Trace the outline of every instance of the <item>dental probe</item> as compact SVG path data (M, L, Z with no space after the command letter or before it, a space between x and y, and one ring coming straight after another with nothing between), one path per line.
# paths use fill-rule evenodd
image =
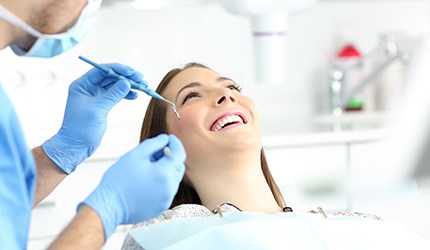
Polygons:
M109 76L114 77L118 79L125 79L129 80L132 89L140 90L141 91L152 97L163 101L169 104L172 108L176 116L180 119L180 116L176 108L176 105L172 102L166 99L156 92L148 88L147 85L135 81L131 79L117 73L113 70L110 68L101 65L92 61L91 60L80 55L79 58L80 59L88 63L107 74Z

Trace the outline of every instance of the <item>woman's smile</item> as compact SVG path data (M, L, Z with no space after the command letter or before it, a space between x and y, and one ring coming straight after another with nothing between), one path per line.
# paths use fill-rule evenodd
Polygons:
M210 128L210 130L216 132L222 130L227 129L238 126L247 124L248 120L247 116L243 113L239 111L228 111L219 116L212 124Z

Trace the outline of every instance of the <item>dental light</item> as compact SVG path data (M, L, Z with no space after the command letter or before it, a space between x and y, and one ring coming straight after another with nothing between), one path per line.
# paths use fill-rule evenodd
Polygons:
M217 0L227 11L233 14L248 16L251 21L251 26L253 34L255 70L256 74L256 82L262 84L268 84L277 85L285 83L285 64L286 58L285 47L286 45L285 36L288 14L296 12L306 9L319 0Z

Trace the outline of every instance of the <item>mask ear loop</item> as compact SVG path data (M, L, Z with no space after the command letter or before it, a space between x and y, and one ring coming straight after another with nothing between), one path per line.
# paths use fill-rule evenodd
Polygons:
M3 19L11 24L16 26L20 28L29 34L37 38L41 37L42 35L43 34L33 28L29 25L23 21L14 14L8 10L3 6L0 3L0 17L4 18Z
M78 19L73 25L70 29L63 33L71 33L73 34L75 29L79 29L82 25L88 25L92 26L95 22L98 12L97 12L100 8L102 0L88 0L88 2L86 6L85 5ZM77 39L79 40L77 41L81 41L88 31L86 32L81 34L81 36L74 38Z
M16 26L20 28L29 34L37 38L45 36L49 36L54 37L58 34L43 34L32 27L28 24L23 21L13 13L0 4L0 17L3 17L3 19L11 24ZM90 15L93 23L96 15L95 12L100 8L101 4L101 0L89 0L87 4L83 9L80 17L72 28L72 29L77 26L81 25L83 15L84 16Z

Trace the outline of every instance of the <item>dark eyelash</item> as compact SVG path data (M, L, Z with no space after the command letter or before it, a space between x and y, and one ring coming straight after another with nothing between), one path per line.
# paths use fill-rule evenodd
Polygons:
M232 88L236 90L240 93L242 91L242 87L238 84L237 83L233 83L231 84L226 87L231 88Z
M186 101L192 97L198 97L201 95L197 92L193 91L194 92L191 92L187 94L182 102L183 105Z
M189 99L192 97L199 97L200 95L201 94L195 91L194 91L192 92L191 92L187 94L182 102L182 105ZM238 84L237 83L233 83L231 84L226 87L231 88L232 88L240 93L242 91L242 87Z

